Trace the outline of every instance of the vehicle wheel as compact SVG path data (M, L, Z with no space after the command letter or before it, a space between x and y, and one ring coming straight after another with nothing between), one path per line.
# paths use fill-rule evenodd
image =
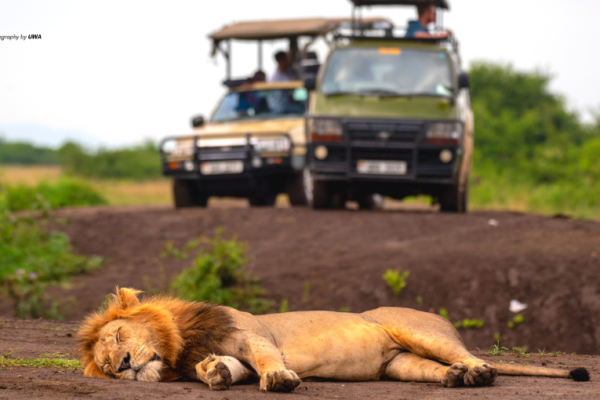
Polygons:
M276 201L277 194L273 192L267 193L259 193L249 197L248 200L252 207L266 207L275 205Z
M302 171L296 174L288 183L286 187L286 191L290 202L292 206L305 206L311 204L313 199L313 182L312 175L309 169L306 166Z
M358 196L357 201L361 210L379 210L383 209L384 201L384 197L379 194L365 194Z
M206 207L208 202L208 196L201 188L198 181L194 180L183 180L175 179L173 182L173 195L175 208Z
M440 207L441 212L466 213L468 208L468 183L465 187L465 191L461 192L459 190L458 184L450 187L443 192L439 199Z

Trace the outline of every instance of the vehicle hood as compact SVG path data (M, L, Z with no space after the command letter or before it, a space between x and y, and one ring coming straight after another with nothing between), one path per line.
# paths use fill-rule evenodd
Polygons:
M356 96L352 95L328 96L317 94L314 98L310 114L314 116L326 116L360 118L383 118L406 119L458 119L458 114L456 106L452 105L449 99L433 97L398 97L380 98L376 96Z
M205 135L230 135L235 134L288 133L295 145L301 144L305 143L305 118L286 118L284 119L278 119L230 122L218 123L209 123L202 127L196 129L186 136Z

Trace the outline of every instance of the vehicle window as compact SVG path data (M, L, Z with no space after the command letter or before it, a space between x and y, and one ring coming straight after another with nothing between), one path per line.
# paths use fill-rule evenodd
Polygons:
M321 92L325 94L341 93L407 95L427 95L450 96L452 92L450 61L444 51L394 48L353 48L338 50L332 53L328 61L321 87Z
M212 122L217 122L252 119L261 119L288 116L300 116L304 115L306 105L304 100L306 96L302 96L298 89L271 89L269 90L261 90L237 92L229 93L222 101L215 112L212 118Z

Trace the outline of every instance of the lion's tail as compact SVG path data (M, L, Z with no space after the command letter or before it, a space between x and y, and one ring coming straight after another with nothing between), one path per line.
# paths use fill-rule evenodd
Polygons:
M535 376L557 377L564 378L570 378L576 381L590 381L590 376L586 368L576 368L572 370L565 370L533 366L513 364L501 364L493 363L493 365L497 370L499 374L506 375Z

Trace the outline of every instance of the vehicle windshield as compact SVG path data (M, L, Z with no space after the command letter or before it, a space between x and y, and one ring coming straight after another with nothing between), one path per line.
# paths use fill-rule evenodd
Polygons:
M281 117L300 116L304 115L306 106L307 92L305 88L297 88L295 89L279 89L257 90L229 93L222 101L215 112L212 118L212 122L218 122L242 120L276 118Z
M452 84L449 58L445 52L437 50L423 50L399 48L380 47L378 48L354 48L337 50L331 54L321 86L321 92L327 95L342 94L370 94L384 96L414 95L433 96L452 96Z

